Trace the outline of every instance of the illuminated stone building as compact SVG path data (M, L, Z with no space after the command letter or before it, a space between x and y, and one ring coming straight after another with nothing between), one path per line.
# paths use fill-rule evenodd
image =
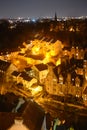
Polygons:
M58 80L55 74L54 73L52 64L51 66L49 65L48 67L49 71L45 80L45 85L46 91L50 94L55 94L53 95L58 94Z

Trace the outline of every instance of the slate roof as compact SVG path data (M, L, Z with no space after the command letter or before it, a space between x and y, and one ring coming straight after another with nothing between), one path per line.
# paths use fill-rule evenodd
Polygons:
M44 55L42 54L38 55L29 55L29 58L32 58L36 60L43 60L44 59ZM26 54L25 56L27 56Z
M0 60L0 70L5 71L7 70L11 63L7 62L3 60Z
M56 67L54 66L56 65L52 62L49 62L48 64L47 62L48 66Z
M20 112L19 113L15 113L7 112L9 113L5 112L0 112L0 129L2 130L6 130L11 127L14 123L14 119L17 117L22 117L23 119L23 123L31 130L41 130L42 125L44 118L45 113L44 110L35 102L30 100L26 102L20 107L22 107Z
M14 123L14 119L17 118L15 117L19 115L17 113L13 113L9 112L10 113L4 112L0 112L0 129L2 130L6 130L10 127L12 127L10 126Z
M38 64L34 66L40 71L47 70L48 68L49 67L45 64Z
M29 101L24 111L23 112L22 116L24 120L24 124L26 124L29 129L32 130L41 130L41 128L44 118L45 113L43 109L35 102L33 101Z
M83 93L83 94L87 94L87 87L86 87Z
M56 68L53 68L53 71L56 77L58 78L58 67L54 67Z
M27 73L26 75L26 71L25 73L24 71L20 73L20 77L23 77L24 80L31 81L32 80L32 76L31 78Z
M17 77L19 74L21 78L22 76L24 80L30 81L32 78L24 71L20 73L20 72L15 71L11 74Z
M32 70L31 67L27 67L29 68L25 68L25 71L31 71Z
M12 74L13 75L17 77L20 73L21 72L13 71Z

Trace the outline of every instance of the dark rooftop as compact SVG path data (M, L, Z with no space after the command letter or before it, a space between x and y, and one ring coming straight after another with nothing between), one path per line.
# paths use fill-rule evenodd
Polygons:
M21 111L18 112L20 113L16 112L18 113L6 112L0 112L0 129L2 130L6 130L11 127L14 123L14 119L17 117L22 117L23 119L23 123L31 130L41 130L42 124L44 119L45 111L35 102L31 100L29 100L25 102L21 107Z
M7 62L3 60L0 60L0 70L5 71L7 70L11 63Z
M43 64L37 64L39 65L35 65L38 70L41 71L48 69L47 65Z

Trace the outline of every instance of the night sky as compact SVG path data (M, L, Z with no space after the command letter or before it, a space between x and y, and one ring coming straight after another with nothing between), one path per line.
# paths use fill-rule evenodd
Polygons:
M8 17L12 18L23 17L27 18L28 17L32 18L45 17L54 17L55 12L56 12L58 17L73 16L73 17L76 16L87 16L87 0L0 0L0 18L10 18Z

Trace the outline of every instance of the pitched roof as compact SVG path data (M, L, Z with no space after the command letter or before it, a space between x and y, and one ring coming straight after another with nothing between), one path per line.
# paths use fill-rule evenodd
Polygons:
M56 68L53 68L53 71L56 77L58 78L58 67L54 67Z
M3 60L0 60L0 70L5 71L7 70L11 63L7 62Z
M42 71L48 69L48 66L45 64L38 64L34 66L40 71Z
M3 130L7 130L14 122L14 120L17 115L18 114L14 113L9 112L11 113L4 112L0 112L0 129Z
M87 94L87 87L86 87L83 93L83 94Z
M26 126L27 127L31 130L41 130L41 128L44 118L45 113L44 111L36 102L29 100L29 101L25 103L22 107L22 111L21 111L18 113L13 113L9 112L9 113L4 112L0 112L0 129L2 130L6 130L11 127L14 123L14 119L17 117L21 117L20 116L23 118L23 122Z
M55 64L52 62L48 62L47 65L50 66L55 67Z
M31 67L27 67L29 68L25 68L25 71L31 71L32 70Z
M40 54L38 55L29 55L29 58L32 58L36 60L43 60L44 59L44 55ZM25 56L27 56L26 54Z
M32 80L32 76L31 78L27 73L23 71L23 72L20 73L20 77L23 77L23 79L28 81Z
M32 101L29 101L24 111L23 112L22 116L24 120L24 125L25 123L27 127L31 130L41 130L41 128L44 118L45 113L43 109L42 110L41 106L39 106L36 102Z
M13 75L17 77L20 73L21 72L13 71L12 74Z

